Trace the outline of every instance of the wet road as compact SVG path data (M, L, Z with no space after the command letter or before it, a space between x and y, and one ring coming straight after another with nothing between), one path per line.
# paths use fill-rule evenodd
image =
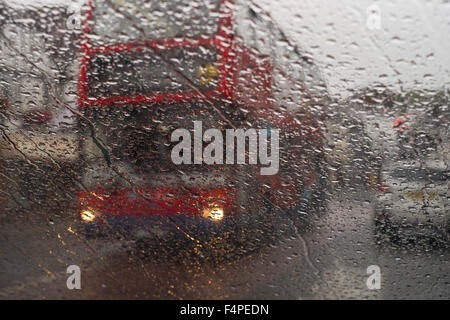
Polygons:
M276 243L262 244L260 249L247 254L227 255L226 259L205 257L191 249L182 248L167 250L119 240L87 240L75 233L68 221L60 221L53 224L26 223L2 226L0 247L3 256L0 262L0 298L97 299L103 298L198 299L347 299L355 298L372 299L430 299L448 299L450 292L450 278L449 274L450 250L442 246L397 246L389 244L375 245L373 218L373 194L368 190L353 191L346 189L334 193L329 202L327 213L305 228L303 223L284 218ZM66 286L66 267L73 264L81 267L82 290L68 290ZM367 269L369 265L378 265L381 271L381 289L369 290L366 285Z

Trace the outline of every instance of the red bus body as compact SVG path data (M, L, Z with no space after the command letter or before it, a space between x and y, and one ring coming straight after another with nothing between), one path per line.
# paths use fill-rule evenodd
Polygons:
M94 107L115 107L120 108L125 105L154 104L211 100L215 101L223 99L238 105L244 105L257 118L263 119L273 127L288 131L299 131L303 125L308 127L308 139L320 139L320 133L316 124L308 123L299 124L294 117L286 112L276 112L272 105L272 66L269 61L257 58L258 54L235 40L233 29L233 0L220 0L220 14L218 30L213 37L185 38L167 39L97 46L90 42L89 35L92 25L93 0L89 0L86 18L82 25L84 36L81 46L82 53L78 89L79 105L80 109ZM108 97L97 97L89 95L88 70L90 61L98 54L106 55L116 52L138 52L147 47L156 49L193 48L204 45L213 46L217 51L218 57L217 62L219 71L217 87L213 90L199 91L194 90L141 95L125 96L112 95ZM129 198L130 189L125 189L106 198L98 195L104 193L101 187L95 190L84 191L77 194L83 206L100 211L107 215L136 215L140 216L159 215L169 215L182 212L188 215L201 215L203 206L212 198L223 203L224 208L239 207L237 191L228 187L209 189L202 188L170 187L152 188L141 185L137 191L138 196ZM273 189L269 191L270 200L280 206L292 206L297 200L297 182L286 177L284 181L278 174L274 176L260 176L257 180ZM253 72L244 80L240 74L240 69L252 67ZM313 183L315 177L309 173L305 172L308 176L304 184ZM171 199L166 198L166 194L171 194ZM257 82L256 87L250 84Z

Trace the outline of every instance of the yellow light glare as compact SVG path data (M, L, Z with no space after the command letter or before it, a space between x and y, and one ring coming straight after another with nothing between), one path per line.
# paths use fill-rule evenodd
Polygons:
M213 64L207 64L203 66L199 66L198 70L197 75L201 83L205 84L209 84L212 80L217 78L219 75L219 70L217 66Z
M85 210L81 212L81 216L82 220L88 222L92 222L95 218L95 216L91 211Z
M212 208L205 208L203 212L203 217L208 218L208 217L215 221L219 221L223 219L224 215L224 211L222 208L218 207L214 207Z

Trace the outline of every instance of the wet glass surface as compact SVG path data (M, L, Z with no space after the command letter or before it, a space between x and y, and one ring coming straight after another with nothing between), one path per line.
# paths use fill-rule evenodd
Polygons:
M94 299L109 298L146 299L450 299L450 283L448 274L450 219L449 202L450 80L449 57L450 7L447 1L418 1L411 5L389 1L333 2L194 0L146 1L117 0L35 1L4 0L0 2L0 298ZM81 289L69 280L68 266L80 267Z

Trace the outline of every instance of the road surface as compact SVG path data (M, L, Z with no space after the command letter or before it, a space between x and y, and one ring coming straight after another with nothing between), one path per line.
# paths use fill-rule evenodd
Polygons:
M450 255L447 244L407 246L375 243L373 224L373 193L361 187L357 191L346 188L337 191L330 197L327 212L306 227L303 223L280 214L282 220L276 242L261 243L256 250L247 253L226 254L225 257L207 256L194 250L192 246L172 248L126 240L88 240L73 231L70 221L19 223L2 226L0 247L3 256L0 262L0 299L108 299L112 298L139 299L396 299L448 299L450 292L450 278L448 274ZM68 276L66 270L69 265L79 265L81 272L81 290L68 290L66 283ZM381 289L369 290L366 283L368 277L367 268L372 265L379 265L381 273Z

